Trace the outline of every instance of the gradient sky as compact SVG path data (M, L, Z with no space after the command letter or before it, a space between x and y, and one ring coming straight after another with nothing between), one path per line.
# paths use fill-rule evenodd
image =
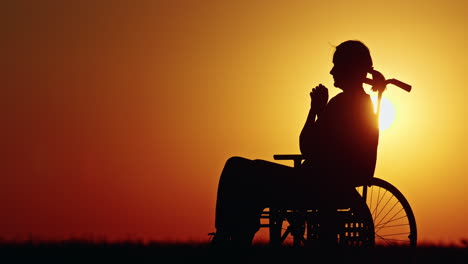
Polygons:
M112 239L135 238L178 241L195 240L206 241L208 232L214 231L214 208L218 178L226 159L234 155L273 161L273 154L299 152L298 137L308 112L310 90L320 83L328 87L331 97L338 92L329 73L332 66L333 46L349 39L362 40L370 49L375 68L389 78L397 78L414 86L410 94L391 86L384 96L394 104L396 121L381 134L376 176L394 184L408 199L415 213L420 241L431 243L457 243L468 237L467 191L468 147L466 118L468 114L466 78L468 66L468 8L465 1L57 1L42 1L9 1L0 8L1 57L0 136L0 236L5 239L90 237Z

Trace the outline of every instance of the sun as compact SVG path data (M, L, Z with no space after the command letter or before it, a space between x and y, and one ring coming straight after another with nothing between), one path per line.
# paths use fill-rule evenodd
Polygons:
M388 98L382 97L381 101L381 105L379 123L379 127L380 131L386 130L387 129L391 126L394 121L395 117L395 109L392 103ZM374 104L374 109L376 112L377 104L377 96L371 96L372 101Z

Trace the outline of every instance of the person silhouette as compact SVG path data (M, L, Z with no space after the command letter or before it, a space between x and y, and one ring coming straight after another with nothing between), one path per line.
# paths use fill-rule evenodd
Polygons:
M349 40L337 45L333 57L333 66L330 72L334 80L334 86L343 90L328 101L328 89L320 84L310 91L311 102L310 109L305 123L299 137L299 146L304 160L298 168L258 159L253 160L237 156L233 156L226 161L219 179L215 212L215 231L212 243L216 245L232 245L247 246L251 244L256 233L260 227L260 214L267 207L296 206L301 204L322 206L324 212L336 211L336 204L343 199L349 199L350 195L355 195L355 186L363 185L373 176L376 164L378 139L379 135L378 122L370 96L364 91L363 84L368 73L373 74L373 62L368 48L361 41ZM323 237L333 240L333 236L324 226Z

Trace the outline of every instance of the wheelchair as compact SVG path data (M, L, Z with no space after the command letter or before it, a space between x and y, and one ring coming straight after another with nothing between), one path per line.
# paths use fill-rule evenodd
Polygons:
M393 185L382 179L373 177L364 185L355 187L359 197L348 199L334 208L334 224L333 235L336 245L350 247L398 246L417 247L417 229L415 217L411 207L404 195ZM269 227L269 243L274 246L289 244L296 246L307 246L317 244L320 238L320 228L323 222L332 220L320 218L321 209L317 207L300 206L295 207L279 208L265 208L261 215L261 228ZM380 89L373 90L378 92L377 118L380 113L380 102L387 83L393 84L408 92L411 90L411 86L395 79L383 80L384 83L380 85ZM295 169L299 167L304 159L303 155L274 155L274 160L293 160ZM372 84L372 80L367 79L369 84Z
M335 236L337 245L349 247L397 246L404 246L415 247L417 243L417 229L414 214L410 205L402 193L394 186L385 180L373 177L368 184L356 187L359 197L343 201L336 210L334 223L336 221ZM267 220L267 223L261 223L261 228L269 227L269 243L274 246L291 244L295 246L308 246L317 244L320 238L321 212L319 208L300 206L293 208L266 208L261 215L261 221ZM296 169L303 159L303 155L274 155L274 160L294 160Z

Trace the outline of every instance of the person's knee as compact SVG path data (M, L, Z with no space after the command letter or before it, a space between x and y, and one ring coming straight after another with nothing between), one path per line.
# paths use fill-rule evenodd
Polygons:
M234 157L230 157L226 162L226 167L235 167L233 168L245 166L245 164L250 163L250 160L242 157L236 156L232 156Z

